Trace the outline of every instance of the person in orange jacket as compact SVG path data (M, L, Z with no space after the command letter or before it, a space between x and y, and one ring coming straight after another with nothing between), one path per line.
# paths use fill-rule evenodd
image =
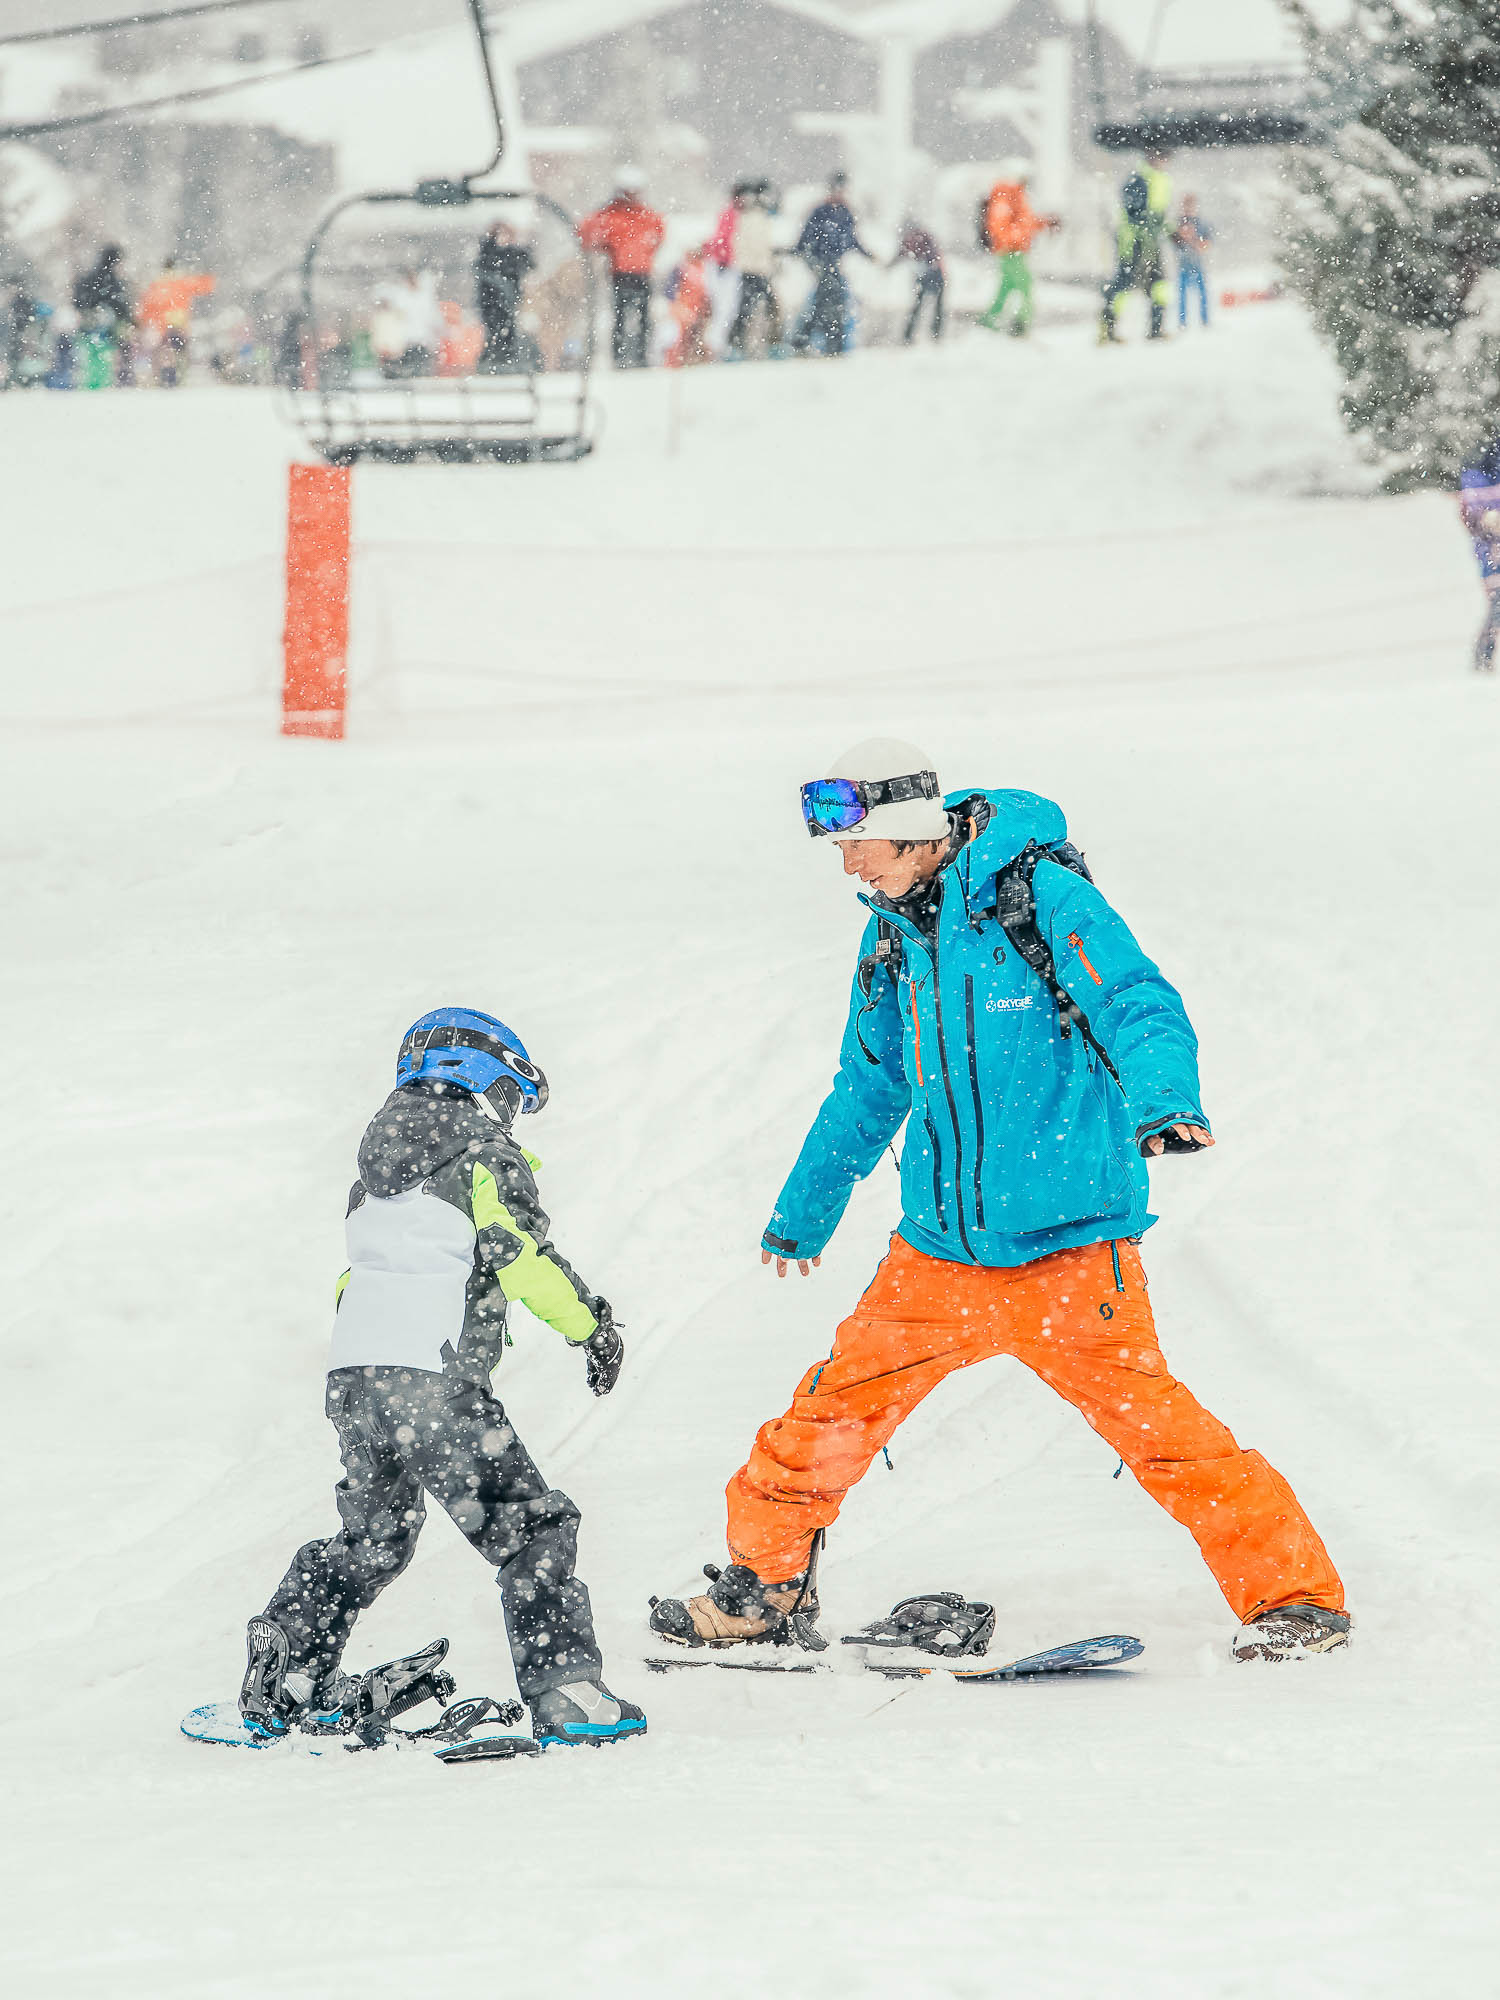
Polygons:
M579 223L577 235L586 249L603 252L610 265L614 307L612 349L616 369L646 367L650 315L651 271L666 230L663 218L642 201L643 177L633 168L620 169L610 201Z
M196 300L213 292L217 281L212 275L179 272L175 257L166 258L160 275L144 289L136 319L157 357L157 376L162 386L178 387L188 356L188 337L193 307Z
M1009 331L1021 338L1029 332L1033 316L1033 284L1028 255L1038 234L1060 227L1060 217L1038 215L1031 207L1028 190L1029 173L1023 160L1006 162L1005 177L993 187L984 208L983 238L999 260L999 287L994 301L979 323L995 331L1003 328L1005 308L1014 294L1019 304Z

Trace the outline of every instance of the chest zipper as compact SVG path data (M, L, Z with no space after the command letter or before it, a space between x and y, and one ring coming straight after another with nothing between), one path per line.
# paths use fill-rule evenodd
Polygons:
M986 1227L982 1183L982 1172L984 1148L984 1114L978 1075L974 981L972 975L965 975L965 1015L968 1064L976 1127L976 1149L972 1177L976 1225L981 1231Z
M940 1067L954 1140L955 1151L954 1166L955 1206L959 1238L970 1260L977 1262L964 1222L960 1177L963 1150L944 1032L938 960L934 949L933 958L933 992Z

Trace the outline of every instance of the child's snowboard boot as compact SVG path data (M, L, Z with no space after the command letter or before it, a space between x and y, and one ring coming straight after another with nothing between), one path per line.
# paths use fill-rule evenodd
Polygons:
M603 1743L646 1732L647 1723L642 1709L613 1695L601 1680L584 1680L563 1685L534 1695L530 1702L533 1736L544 1748L553 1744Z

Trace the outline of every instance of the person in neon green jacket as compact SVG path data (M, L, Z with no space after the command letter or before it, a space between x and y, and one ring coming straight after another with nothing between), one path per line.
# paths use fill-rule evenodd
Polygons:
M1104 290L1100 329L1100 343L1118 342L1117 320L1118 302L1122 294L1137 288L1146 294L1149 305L1148 339L1165 338L1165 316L1169 295L1164 259L1173 189L1166 154L1153 150L1123 184L1117 234L1117 265Z
M494 1569L520 1694L531 1707L533 1733L542 1744L608 1740L645 1730L644 1715L605 1688L587 1590L574 1571L579 1510L544 1480L489 1385L507 1344L510 1307L521 1303L584 1353L589 1387L599 1396L614 1388L624 1350L608 1301L590 1291L552 1243L535 1176L541 1163L513 1135L514 1117L546 1104L547 1082L511 1029L477 1010L446 1008L421 1018L402 1041L395 1087L364 1133L346 1221L349 1267L339 1281L325 1406L339 1439L345 1475L337 1490L340 1530L299 1549L262 1615L250 1620L250 1660L239 1704L246 1723L271 1736L315 1721L340 1700L340 1661L357 1615L411 1562L429 1494Z

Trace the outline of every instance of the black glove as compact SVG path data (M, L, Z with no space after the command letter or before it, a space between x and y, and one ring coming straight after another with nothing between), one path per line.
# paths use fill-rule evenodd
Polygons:
M588 1386L596 1397L608 1395L617 1382L624 1358L624 1347L620 1332L613 1320L611 1308L606 1300L596 1298L590 1303L598 1323L595 1332L583 1345Z

